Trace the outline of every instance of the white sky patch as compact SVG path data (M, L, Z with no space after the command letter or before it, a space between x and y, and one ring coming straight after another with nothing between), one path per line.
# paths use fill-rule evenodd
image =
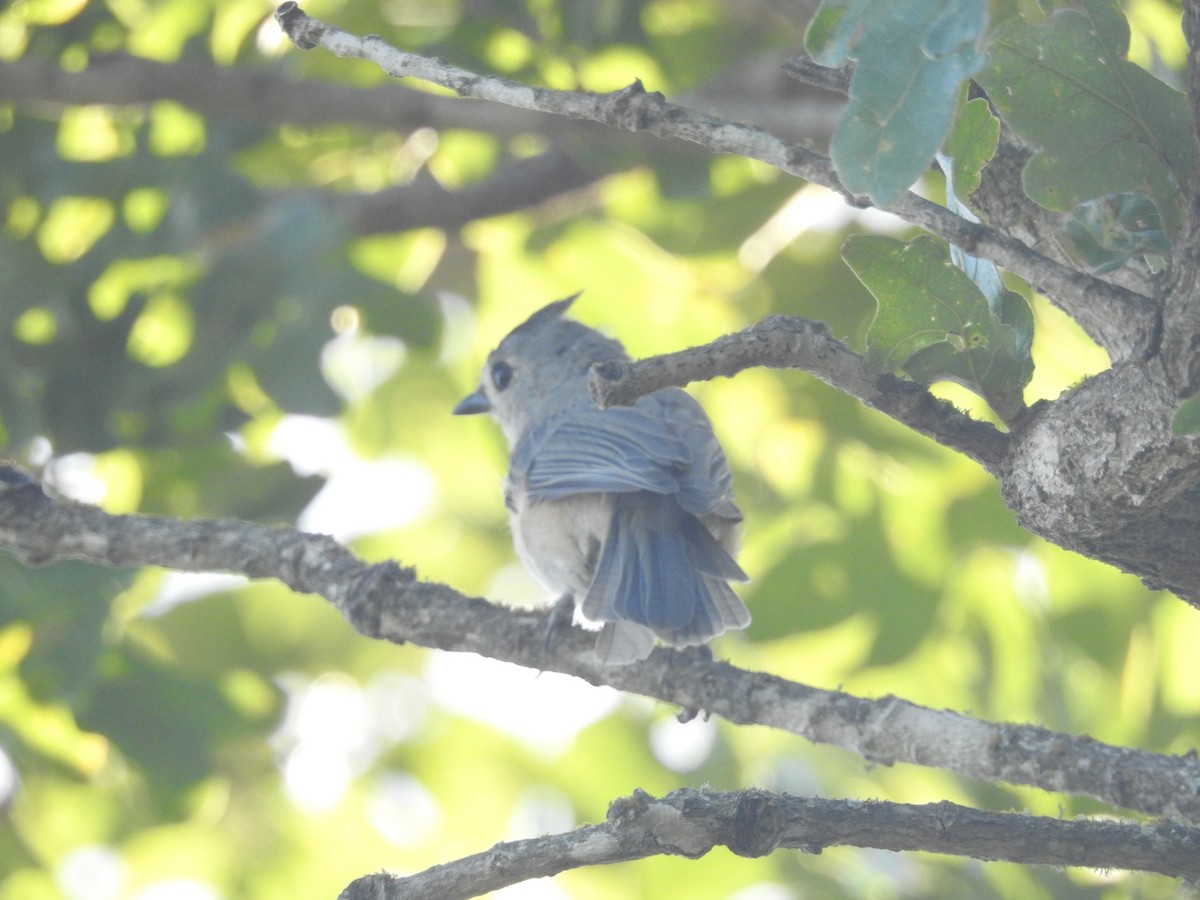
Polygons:
M674 771L684 773L694 771L706 761L711 753L717 739L717 725L713 722L697 717L684 724L673 717L659 719L651 727L649 737L651 750L661 763Z
M432 704L427 687L423 682L404 673L384 671L372 677L364 688L364 698L367 704L370 723L383 742L392 744L402 742L418 734L427 723Z
M786 885L773 882L762 882L739 890L729 895L727 900L797 900L800 895Z
M477 320L474 306L458 293L443 291L438 293L437 297L443 318L443 331L440 346L439 361L449 366L465 359L470 359L475 351L474 339L476 335Z
M290 799L299 809L312 814L327 812L339 803L354 777L365 769L375 757L379 748L378 737L371 725L366 695L353 680L342 674L332 672L308 684L298 678L291 684L284 683L290 700L284 722L270 741L280 757L285 786Z
M351 464L357 458L347 441L339 423L332 419L306 415L285 415L280 420L273 431L268 443L268 450L286 460L300 477L328 474L341 466Z
M368 818L372 825L386 840L397 846L415 845L427 841L442 821L441 808L433 794L417 779L404 772L390 771L377 778L372 786L367 805Z
M288 462L299 477L322 475L327 481L298 518L297 526L304 531L327 534L345 542L362 535L406 526L424 515L436 500L435 479L426 467L414 461L397 458L364 460L355 453L347 441L342 426L334 419L289 414L281 419L271 437L268 449ZM141 613L146 616L161 615L173 607L215 593L237 589L248 582L243 576L218 573L166 573L156 596ZM64 465L72 456L55 462L72 482L81 485L71 497L87 489L84 476L76 474L83 460ZM230 436L237 446L236 435Z
M426 513L436 499L435 479L426 467L414 461L396 458L364 460L355 453L347 441L341 425L334 420L308 416L291 415L283 417L270 439L269 449L287 461L299 476L323 475L327 481L298 519L298 526L305 531L329 534L341 541L410 524Z
M855 221L874 233L896 233L908 227L906 223L894 216L876 209L857 209L848 205L840 195L814 184L807 184L790 197L773 215L741 244L738 253L739 262L750 272L760 272L780 253L806 233L812 231L828 232L842 230Z
M95 459L92 454L79 452L55 458L48 462L44 475L44 480L55 489L64 495L79 502L95 505L102 503L107 494L107 484L95 474Z
M539 784L526 788L517 796L507 828L507 838L520 839L549 834L560 834L575 828L577 824L577 817L569 797L565 792L546 784Z
M8 754L0 746L0 806L7 804L17 790L20 784L19 775Z
M352 401L364 398L395 373L404 362L408 352L405 344L397 338L388 336L369 336L359 333L355 327L339 334L324 346L321 356L321 370L328 384L344 399Z
M67 853L55 868L55 881L67 900L114 900L120 893L125 877L125 865L118 851L111 846L99 845L90 845L80 847Z
M425 673L435 699L449 710L484 723L535 750L556 755L567 749L581 730L612 712L621 701L621 694L612 688L592 686L569 676L548 672L540 673L510 664L473 655L440 653L429 657Z
M316 815L330 811L338 805L351 783L353 774L347 756L338 748L318 742L297 745L288 753L283 765L284 784L288 795L294 805L303 812Z
M187 572L170 571L164 574L154 597L138 614L144 617L152 617L163 615L175 606L215 594L238 589L249 583L249 579L243 576L225 573Z
M1023 548L1015 550L1013 564L1013 583L1017 599L1028 612L1040 615L1046 614L1051 604L1051 596L1046 571L1041 559L1029 549Z

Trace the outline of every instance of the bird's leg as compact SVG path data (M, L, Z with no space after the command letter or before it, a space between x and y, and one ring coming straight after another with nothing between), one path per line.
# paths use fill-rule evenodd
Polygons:
M568 591L557 600L551 610L547 623L543 646L546 653L551 651L556 632L563 627L569 627L573 620L575 605L573 594Z
M676 715L677 722L684 723L690 722L700 716L703 721L707 721L710 714L701 708L682 707ZM707 643L686 648L683 652L696 656L702 661L708 663L713 662L714 656L711 648Z

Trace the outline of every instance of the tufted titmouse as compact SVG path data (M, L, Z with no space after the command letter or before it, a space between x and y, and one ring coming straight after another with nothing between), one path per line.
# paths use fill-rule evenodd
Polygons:
M656 637L677 647L703 643L727 630L747 627L750 613L726 582L749 580L733 558L741 512L733 501L730 469L707 417L693 397L674 387L642 396L633 407L598 409L586 385L593 362L629 359L620 343L563 316L578 294L544 307L512 331L487 358L479 387L456 406L453 414L490 413L504 431L512 452L504 496L517 552L530 572L568 604L572 598L584 620L603 624L595 649L599 661L618 665L646 658Z

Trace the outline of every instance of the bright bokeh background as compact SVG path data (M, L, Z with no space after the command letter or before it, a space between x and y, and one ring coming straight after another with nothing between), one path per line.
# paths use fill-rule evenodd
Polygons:
M485 180L502 163L543 151L547 134L290 124L267 106L259 122L202 113L167 100L141 105L0 105L0 454L43 469L57 489L114 511L245 517L335 534L368 560L394 558L460 590L518 606L546 601L511 552L500 494L506 447L490 422L450 417L452 404L473 387L487 349L541 304L585 288L574 314L622 339L635 357L704 342L775 312L811 316L859 347L874 305L837 256L848 232L904 230L884 214L849 211L830 194L757 164L588 130L554 138L601 179L578 193L455 229L363 236L330 204L333 197L432 179L450 191ZM872 768L849 752L719 721L675 722L671 708L550 673L361 639L322 599L236 578L60 564L35 571L0 557L0 900L184 900L333 896L354 877L381 869L408 873L513 839L602 820L608 801L636 789L753 786L834 797L953 802L1055 815L1105 812L1090 801L962 780L914 767ZM715 645L735 664L866 696L889 694L994 720L1024 722L1158 751L1182 752L1200 743L1200 616L1115 570L1039 542L1018 527L983 470L798 372L755 371L694 387L724 441L747 518L743 560L754 626ZM705 1L308 2L310 15L478 70L552 86L609 90L634 79L676 97L717 78L737 86L736 66L801 46L805 5ZM628 898L1173 897L1174 882L1124 873L1042 870L835 847L815 857L785 852L750 861L718 850L701 860L661 859L568 874L504 891L509 899ZM0 59L81 70L104 52L209 63L368 88L384 80L370 65L290 48L260 0L20 0L0 12ZM1036 371L1026 399L1052 398L1108 361L1063 314L1036 297ZM1183 59L1175 5L1129 2L1136 60L1166 74ZM973 396L947 386L944 395L987 416Z

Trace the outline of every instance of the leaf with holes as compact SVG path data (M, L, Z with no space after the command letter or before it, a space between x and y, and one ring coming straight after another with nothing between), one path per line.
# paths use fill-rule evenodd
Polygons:
M1025 141L1039 149L1023 171L1024 187L1032 199L1050 209L1067 212L1083 201L1118 193L1143 192L1155 201L1168 234L1177 230L1181 220L1182 185L1187 185L1191 166L1191 125L1186 97L1127 60L1130 26L1114 0L1083 0L1080 8L1060 9L1042 26L1014 17L998 28L988 44L988 63L976 76L1005 119Z
M1010 420L1024 408L1023 391L1032 373L1029 345L1028 307L1019 295L1001 296L996 311L972 278L950 262L944 247L930 236L920 236L907 243L872 235L856 235L843 246L843 258L877 301L878 311L867 333L866 365L880 373L901 371L924 385L944 380L959 383L983 397L1003 420Z

